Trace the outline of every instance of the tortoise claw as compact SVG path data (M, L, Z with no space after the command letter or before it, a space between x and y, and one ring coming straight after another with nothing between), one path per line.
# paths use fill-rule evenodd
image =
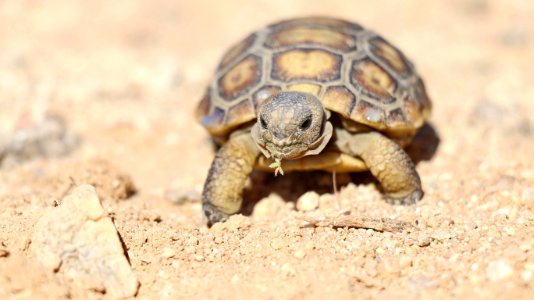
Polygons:
M386 194L386 201L391 204L400 205L411 205L415 204L421 200L424 194L422 190L421 189L417 189L406 195L400 196L398 195Z
M208 226L211 226L216 223L225 221L229 218L228 214L222 212L209 203L203 203L203 209L204 213L208 220Z

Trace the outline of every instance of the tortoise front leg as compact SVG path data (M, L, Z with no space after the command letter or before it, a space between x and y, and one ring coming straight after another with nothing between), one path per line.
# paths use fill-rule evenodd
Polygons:
M242 201L242 192L248 177L252 169L259 154L259 150L252 138L250 134L240 134L231 137L229 141L220 148L213 161L206 180L202 196L204 214L206 215L210 224L226 220L232 214L238 212L241 207Z
M360 157L368 167L370 171L379 181L389 201L394 203L407 204L411 204L415 203L421 199L423 195L420 178L411 159L399 145L378 132L354 133L350 133L344 129L339 129L336 131L337 137L336 144L341 151L350 155Z

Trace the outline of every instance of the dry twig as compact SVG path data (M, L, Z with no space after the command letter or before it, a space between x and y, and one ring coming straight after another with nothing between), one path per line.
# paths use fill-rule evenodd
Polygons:
M340 227L357 228L370 229L381 232L400 232L406 229L414 227L410 223L403 221L386 218L376 218L362 217L354 215L342 215L335 217L320 217L318 218L302 215L301 216L297 216L297 218L305 221L314 226L321 227L331 226L332 227Z

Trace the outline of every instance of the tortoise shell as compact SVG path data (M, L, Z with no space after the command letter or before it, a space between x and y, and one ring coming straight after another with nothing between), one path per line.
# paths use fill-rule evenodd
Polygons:
M338 114L346 127L362 124L397 139L411 138L428 117L431 107L423 82L417 74L412 63L396 48L379 35L354 23L331 18L316 17L293 19L273 24L253 33L230 49L221 60L215 75L197 109L197 118L217 140L224 141L233 130L250 125L255 121L258 107L272 95L281 91L299 91L312 93L322 101L325 108Z

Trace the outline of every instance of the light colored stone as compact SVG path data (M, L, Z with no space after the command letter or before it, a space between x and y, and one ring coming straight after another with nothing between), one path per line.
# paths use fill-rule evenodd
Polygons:
M233 276L232 275L231 282L233 284L238 284L240 282L240 278L237 274Z
M532 281L533 277L533 272L529 270L525 270L521 272L521 279L527 284L528 284Z
M312 211L318 208L319 205L320 197L316 192L312 191L311 191L304 194L297 200L296 207L298 211L302 211L306 212L308 211Z
M281 266L281 270L284 277L289 278L287 277L292 277L296 275L296 271L295 270L290 264L286 263L285 263Z
M176 253L173 248L166 247L162 250L161 255L161 257L165 259L168 259L173 257L177 254Z
M71 194L63 198L59 206L48 209L38 221L33 234L31 247L37 258L45 267L62 273L71 278L78 284L88 289L101 290L115 297L130 297L136 294L139 284L126 258L118 234L114 225L103 209L93 186L89 185L80 185Z
M412 266L413 264L413 259L410 257L406 255L402 255L400 258L399 263L401 269L404 269Z
M275 239L270 242L270 244L271 248L275 250L279 250L286 246L286 243L282 240L284 239Z
M267 197L259 201L254 207L252 215L255 218L270 218L279 215L279 212L285 209L286 206L284 200L278 195L273 193Z
M423 235L422 235L418 237L417 245L420 247L426 247L430 245L432 241L432 237L427 236Z
M295 258L302 259L306 256L306 252L304 250L298 249L300 250L296 250L293 254Z
M486 269L486 274L487 278L491 281L497 281L505 279L513 275L514 271L513 267L511 266L507 260L503 259L499 259L489 263Z

